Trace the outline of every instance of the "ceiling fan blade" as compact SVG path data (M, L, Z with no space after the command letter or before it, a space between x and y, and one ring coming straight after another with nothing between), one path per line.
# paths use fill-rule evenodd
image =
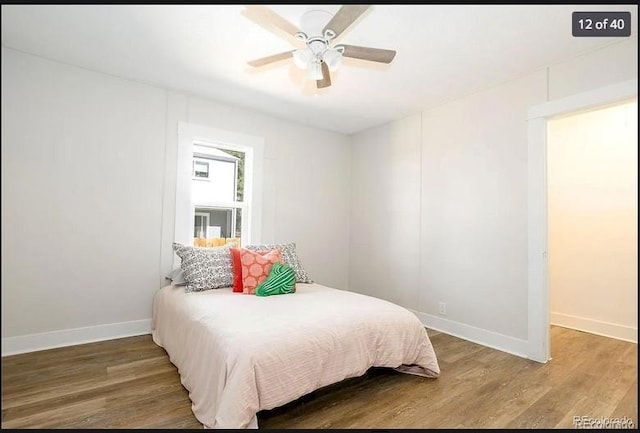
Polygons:
M323 78L320 80L316 80L317 82L317 88L325 88L331 86L331 82L330 73L327 64L324 62L322 62L322 70Z
M247 17L268 30L271 30L271 26L281 30L290 35L293 36L302 31L299 28L267 7L262 5L247 5L244 14Z
M254 67L258 67L263 66L267 64L275 62L288 58L292 57L293 50L284 52L256 59L249 61L248 64Z
M335 37L339 36L346 29L371 6L367 5L351 4L353 5L343 5L324 28L323 35L328 28L335 33Z
M382 63L390 63L394 58L396 54L396 51L392 50L383 49L350 45L341 44L335 47L344 47L343 56Z

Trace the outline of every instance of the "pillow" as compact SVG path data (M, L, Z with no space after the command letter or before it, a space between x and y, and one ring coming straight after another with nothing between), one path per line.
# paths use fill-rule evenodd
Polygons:
M181 269L182 268L176 268L168 274L165 278L169 280L171 280L171 284L175 286L179 286L184 285L187 283L184 279L184 275Z
M296 277L296 282L305 283L313 283L313 281L309 278L298 257L295 250L296 246L294 242L286 244L276 244L254 245L250 245L245 248L255 251L264 251L276 249L280 250L282 255L282 262L294 270Z
M185 246L174 242L173 247L175 252L182 260L181 267L186 283L185 292L194 292L224 287L231 287L233 284L233 276L232 261L230 249L231 244L220 247L209 248Z
M242 267L240 255L240 248L231 248L232 261L233 271L233 292L237 292L242 293L243 291L242 276Z
M258 296L268 296L282 294L293 293L296 291L295 282L295 271L287 265L276 263L272 267L271 271L268 277L256 288L255 293Z
M242 266L241 262L240 253L241 249L233 247L231 249L234 281L233 284L233 292L240 293L244 292L243 291ZM273 250L266 250L262 251L256 251L263 256Z
M243 293L250 294L254 294L257 286L267 278L271 270L273 263L282 263L281 252L276 249L263 253L257 252L241 248L240 253L242 268L242 277Z

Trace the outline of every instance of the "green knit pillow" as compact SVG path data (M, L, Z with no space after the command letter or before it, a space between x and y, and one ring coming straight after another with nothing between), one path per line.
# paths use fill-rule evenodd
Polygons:
M274 263L268 277L256 288L255 293L258 296L266 296L291 293L295 293L295 271L290 267L286 265L278 263Z

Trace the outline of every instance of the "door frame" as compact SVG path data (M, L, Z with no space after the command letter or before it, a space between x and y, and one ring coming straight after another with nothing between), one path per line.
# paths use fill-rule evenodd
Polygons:
M637 97L638 79L633 79L579 94L551 101L531 107L528 111L527 121L528 125L528 354L528 358L545 364L550 358L548 270L547 171L547 124L552 118L573 113L588 111L623 102Z

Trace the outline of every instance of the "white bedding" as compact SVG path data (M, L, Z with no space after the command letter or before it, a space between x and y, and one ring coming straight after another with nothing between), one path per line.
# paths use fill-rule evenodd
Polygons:
M437 359L425 329L415 315L403 308L384 300L314 284L297 284L297 293L264 297L234 293L228 288L185 294L184 287L166 286L154 296L152 334L155 342L166 350L172 363L177 366L182 383L189 392L194 416L208 428L257 428L257 411L280 406L321 387L364 374L372 366L396 368L400 371L435 378L440 374Z

